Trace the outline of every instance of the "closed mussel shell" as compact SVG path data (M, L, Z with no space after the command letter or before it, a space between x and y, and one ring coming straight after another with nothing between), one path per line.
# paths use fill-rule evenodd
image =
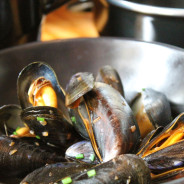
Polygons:
M106 183L115 184L143 184L147 184L151 183L150 172L150 171L143 160L139 157L135 155L128 154L126 155L121 155L107 162L103 163L91 168L84 172L75 174L70 176L71 179L73 184L108 184ZM56 181L58 182L58 184L62 183L63 179L63 177L60 181Z
M170 104L166 96L162 93L157 91L150 88L144 88L141 93L139 93L132 103L131 107L133 111L139 126L141 134L142 139L143 138L152 130L160 126L166 126L169 122L170 124L171 116L171 111Z
M30 133L34 134L40 138L43 141L50 145L54 145L63 148L61 149L65 149L67 148L71 145L81 139L80 138L80 137L76 132L73 126L67 122L65 118L63 118L63 114L57 109L52 107L44 106L46 107L42 107L36 106L38 107L30 107L23 110L21 114L22 119L27 125L30 129Z
M105 162L121 154L126 153L132 152L136 149L140 142L140 134L139 129L132 112L129 106L125 100L118 91L113 88L107 84L104 83L96 82L94 88L84 96L84 98L89 109L91 117L91 121L96 141L103 161Z
M82 141L77 143L76 143L71 146L66 150L65 157L68 159L73 160L79 162L84 162L92 164L98 164L99 162L97 156L96 156L90 141Z
M93 166L92 165L79 163L69 162L58 162L60 163L53 164L49 164L34 171L26 176L21 182L21 184L29 183L32 184L47 184L54 183L60 179L60 178L74 174L89 168Z
M10 177L12 176L23 177L30 172L48 163L53 163L66 161L64 157L60 155L42 148L33 144L29 144L21 139L16 139L5 136L0 136L0 173L1 177L6 176Z
M106 66L101 67L97 74L96 78L96 82L103 82L110 85L114 88L119 91L122 96L124 96L124 91L122 82L118 73L116 69L109 65L104 65Z

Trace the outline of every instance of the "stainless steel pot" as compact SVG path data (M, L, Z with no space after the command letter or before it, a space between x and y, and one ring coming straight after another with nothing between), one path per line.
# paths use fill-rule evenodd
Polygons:
M133 38L139 40L147 41L154 42L152 41L167 43L184 48L184 1L182 0L129 0L100 0L101 6L103 3L103 8L97 11L96 19L96 24L101 35L109 36L124 37Z

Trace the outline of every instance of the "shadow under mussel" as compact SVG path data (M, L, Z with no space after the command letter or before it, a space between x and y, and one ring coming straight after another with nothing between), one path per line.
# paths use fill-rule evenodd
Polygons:
M74 127L80 124L84 124L79 127L85 127L84 132L87 131L90 140L95 153L100 162L105 162L119 155L124 153L133 152L140 143L140 134L138 126L135 120L132 112L129 106L125 100L119 92L115 89L109 85L104 83L98 82L94 82L94 80L85 81L85 85L92 87L85 87L80 83L84 83L83 79L83 72L76 74L72 76L67 86L66 91L66 105L71 108L74 108L80 117L81 121L74 123ZM77 90L74 90L74 85ZM82 134L82 131L79 132Z
M146 184L150 183L150 171L143 160L139 157L135 155L129 154L121 155L107 162L91 167L91 165L83 165L75 163L61 163L49 165L42 168L36 170L27 176L20 184L27 183L35 183L39 184L44 183L46 184L51 183L63 184L66 180L74 184L87 184L91 183L96 184L104 184L108 183L115 184L121 183L122 184ZM62 169L64 165L67 169Z
M176 117L172 122L165 127L160 129L160 128L154 131L148 136L145 139L144 143L140 149L137 154L138 155L146 161L151 171L151 174L153 183L157 183L174 180L174 179L179 178L184 176L184 142L183 137L184 139L184 113L182 113Z

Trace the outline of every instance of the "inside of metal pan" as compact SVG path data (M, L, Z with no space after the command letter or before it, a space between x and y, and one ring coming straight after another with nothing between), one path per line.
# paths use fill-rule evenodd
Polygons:
M25 45L4 50L0 52L0 106L7 104L17 104L18 102L16 88L17 78L21 70L30 63L36 61L43 61L51 65L55 71L61 85L65 88L65 87L73 73L87 71L96 74L100 67L104 65L112 65L119 73L123 83L125 92L125 97L129 103L134 97L136 93L147 87L163 92L173 104L175 104L177 110L182 112L184 101L184 82L183 78L184 74L184 50L166 45L134 41L135 40L104 38L91 38L89 39L80 39L62 40L47 42L39 42Z

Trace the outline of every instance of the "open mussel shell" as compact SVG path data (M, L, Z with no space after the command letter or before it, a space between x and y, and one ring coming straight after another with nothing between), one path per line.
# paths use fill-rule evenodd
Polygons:
M72 183L77 184L108 184L106 183L115 184L143 184L147 184L151 183L150 174L150 172L144 161L139 157L135 155L128 154L126 155L121 155L107 162L103 163L91 168L86 171L72 175L70 175L71 179L72 179ZM62 179L57 181L58 184L62 183ZM89 173L93 173L92 177Z
M79 163L69 162L58 162L60 163L53 164L49 164L34 171L29 174L22 180L20 184L24 184L28 183L33 184L48 184L55 183L56 180L57 182L60 178L74 174L89 168L93 166L92 165Z
M0 156L1 154L0 161L0 171L1 177L6 176L11 177L9 176L23 177L27 174L40 167L45 165L46 164L60 162L67 161L64 157L57 154L53 152L48 151L40 147L33 144L29 144L21 139L16 139L5 136L0 136Z
M134 100L131 106L132 110L133 111L137 121L141 133L141 137L143 138L152 130L160 126L166 126L169 122L170 124L171 116L171 111L170 104L167 98L164 94L154 90L150 88L145 88L137 96Z
M96 156L90 141L83 141L76 143L71 146L66 150L65 157L68 159L79 162L84 162L92 164L98 164L99 162L97 156Z
M24 125L22 121L20 116L21 112L21 110L22 110L20 106L13 104L9 104L11 105L5 105L1 107L0 108L0 135L9 135L13 133L16 129L18 127L23 127Z
M120 77L116 69L115 70L112 66L108 65L104 65L106 66L101 67L97 74L96 78L96 82L103 82L110 85L114 88L119 91L122 96L124 96L124 91L122 82Z
M17 90L18 96L22 109L24 109L28 107L31 107L32 105L29 101L29 97L28 92L30 87L32 83L40 77L42 77L51 82L53 88L56 94L57 98L57 103L58 107L57 108L61 110L63 113L66 119L70 122L70 121L67 108L65 106L65 96L64 91L60 85L57 78L55 73L51 66L43 62L34 62L28 65L24 68L22 70L19 74L17 81Z
M21 114L22 119L27 125L30 129L30 133L34 134L40 138L43 141L49 145L54 145L60 147L62 148L60 149L65 149L69 147L71 145L80 140L80 136L77 133L72 125L68 123L61 112L57 109L53 107L44 106L38 106L34 107L30 107L23 110Z
M113 88L109 85L104 83L96 82L94 88L84 96L84 98L90 113L91 123L92 124L96 142L101 155L103 161L105 162L111 159L116 157L118 155L125 153L129 153L135 151L140 142L140 135L139 128L136 122L132 112L129 106L125 100L117 90Z
M94 87L94 77L92 73L86 72L81 72L74 74L71 78L66 88L66 92L65 105L74 108L78 106L80 101L80 97L81 97L88 92Z
M141 157L148 163L148 167L149 167L153 175L153 177L152 175L153 180L161 181L164 179L168 179L169 181L169 178L175 176L179 177L178 173L179 173L183 170L184 166L184 142L183 138L184 134L183 135L184 123L184 113L182 113L179 115L159 133L156 135L152 135L153 138L148 139L149 141L150 142L146 144L146 146L143 145L139 152L136 154Z

